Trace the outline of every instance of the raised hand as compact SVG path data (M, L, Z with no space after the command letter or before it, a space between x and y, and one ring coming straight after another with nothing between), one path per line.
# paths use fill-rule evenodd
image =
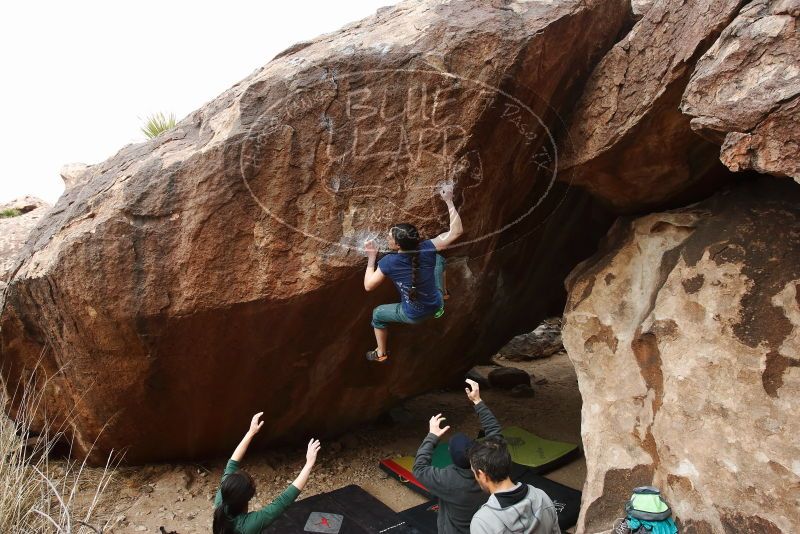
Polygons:
M448 180L447 182L443 182L438 185L438 192L443 201L448 202L453 200L454 188L454 184Z
M259 412L252 417L249 430L249 435L253 436L259 432L264 423L263 421L259 421L264 412Z
M430 419L429 424L429 432L439 437L440 437L447 432L451 428L448 426L441 428L441 424L445 419L441 414L437 414Z
M465 388L465 391L469 400L476 404L480 403L481 401L479 385L478 383L470 379L465 380L469 387Z
M316 461L318 452L319 452L321 446L320 441L312 438L308 443L306 455L306 462L298 477L294 480L293 485L298 489L302 491L305 487L309 479L310 474Z
M264 423L260 419L264 412L259 412L252 417L249 428L247 432L232 454L231 459L232 459L238 462L242 461L251 441L260 430Z
M364 245L364 249L368 256L369 257L376 257L378 252L377 246L374 240L370 239L371 240L366 241Z
M320 441L312 438L308 444L306 456L306 460L308 465L314 465L316 461L318 453L321 447Z

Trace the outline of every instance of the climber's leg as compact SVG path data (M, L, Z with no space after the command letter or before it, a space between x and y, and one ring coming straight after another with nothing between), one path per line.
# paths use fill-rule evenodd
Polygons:
M442 294L443 300L447 300L449 297L449 293L446 286L446 270L445 272L446 261L441 254L436 254L436 261L434 271L436 286Z
M389 354L388 347L388 323L417 324L422 321L409 319L403 310L401 303L378 305L373 311L372 320L371 324L374 330L377 345L376 349L367 353L367 360L382 362L386 360Z
M396 304L388 304L377 306L373 311L371 324L373 327L377 345L376 349L367 353L367 359L374 361L385 361L388 357L388 323L394 322L398 322L398 308L402 313L402 305L398 303Z
M444 275L445 261L444 257L440 254L436 254L436 259L434 269L434 273L436 286L439 291L443 293L445 288L444 287Z
M441 254L437 254L434 270L434 276L436 287L442 295L442 306L435 312L434 317L439 318L444 315L444 300L450 298L446 288L445 267L445 259Z
M377 346L375 350L375 361L385 361L388 357L388 352L387 348L388 344L388 328L374 328L374 332L376 340Z

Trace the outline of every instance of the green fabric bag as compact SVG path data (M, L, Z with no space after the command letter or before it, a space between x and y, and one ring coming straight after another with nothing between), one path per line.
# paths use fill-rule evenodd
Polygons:
M671 517L672 513L668 504L662 497L659 490L652 486L642 486L634 489L631 497L625 506L625 510L629 518L650 522L654 522L663 521Z

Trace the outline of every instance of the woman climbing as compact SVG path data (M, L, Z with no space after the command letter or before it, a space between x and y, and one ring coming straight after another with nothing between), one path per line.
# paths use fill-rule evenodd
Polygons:
M364 281L365 291L371 291L380 285L386 277L392 280L400 294L400 303L379 305L373 310L372 323L378 347L366 354L369 361L385 362L388 358L387 342L388 338L387 323L417 324L442 313L445 294L443 288L444 258L437 253L450 245L463 234L462 222L453 202L453 187L443 187L439 194L449 209L450 225L449 230L430 240L421 241L417 227L407 223L393 225L389 230L388 241L389 248L397 253L387 254L376 264L378 249L374 241L369 241L365 244L368 260Z
M294 482L279 495L275 500L258 511L248 513L248 503L257 492L252 477L247 473L239 469L239 464L242 460L251 441L264 424L260 419L263 411L253 416L248 432L239 444L227 464L214 502L215 508L213 519L213 534L258 534L267 526L276 520L295 500L306 485L320 448L320 442L314 439L310 440L307 449L305 465Z

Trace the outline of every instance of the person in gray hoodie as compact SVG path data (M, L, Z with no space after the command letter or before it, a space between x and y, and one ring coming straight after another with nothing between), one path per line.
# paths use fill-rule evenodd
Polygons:
M491 494L488 500L475 514L470 525L470 534L561 534L556 509L550 498L541 490L530 485L513 482L510 478L512 460L506 443L502 436L493 436L470 447L469 454L471 468L478 483L484 491Z
M429 419L429 433L423 441L417 452L412 470L413 474L439 501L437 524L438 534L466 534L470 532L470 522L474 514L486 501L487 497L476 481L471 470L468 455L469 449L475 442L464 434L458 433L452 436L448 446L453 464L444 468L436 468L431 465L434 449L440 437L449 430L449 426L441 428L443 419L442 414L438 414ZM469 387L465 388L468 399L473 403L483 429L487 436L499 435L501 429L500 424L481 398L478 384L471 380L466 380Z

